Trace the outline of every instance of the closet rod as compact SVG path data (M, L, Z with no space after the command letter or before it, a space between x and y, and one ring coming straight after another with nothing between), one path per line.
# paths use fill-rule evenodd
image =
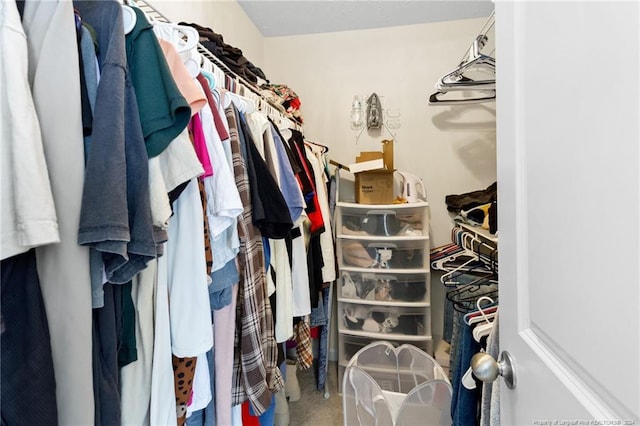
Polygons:
M293 119L282 112L281 107L263 95L260 91L258 87L233 71L222 61L214 55L198 41L197 51L213 64L237 82L244 88L248 89L260 98L264 103L268 105L281 116L290 122L299 132L303 133L302 126ZM173 22L160 12L146 0L134 0L133 4L154 20L167 23Z

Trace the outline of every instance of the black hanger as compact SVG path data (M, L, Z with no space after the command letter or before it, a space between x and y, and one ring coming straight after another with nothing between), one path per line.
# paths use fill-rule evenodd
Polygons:
M459 91L446 91L448 92L439 91L432 93L429 98L429 105L455 105L464 104L481 103L493 101L496 99L496 90L478 90L475 92L480 92L481 96L471 97L462 97L466 92L457 90ZM462 93L462 96L459 94Z
M476 283L471 283L446 292L446 298L453 303L453 308L459 312L468 312L469 310L476 309L475 303L479 297L486 296L492 298L496 303L498 300L498 285L490 280L480 280Z

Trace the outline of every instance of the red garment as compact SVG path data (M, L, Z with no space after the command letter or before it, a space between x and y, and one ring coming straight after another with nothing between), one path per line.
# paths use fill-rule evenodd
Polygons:
M259 417L251 415L250 410L249 402L247 401L243 403L242 404L242 425L245 426L260 426Z
M313 174L310 172L305 155L304 150L294 141L292 144L295 148L300 160L302 166L312 188L313 188L312 205L307 207L306 212L311 223L310 230L311 235L324 232L325 227L318 200L317 193L314 182Z
M229 134L222 120L221 116L219 112L206 78L201 74L197 75L197 79L201 86L207 98L209 106L212 112L214 118L214 122L216 130L222 141L229 139Z

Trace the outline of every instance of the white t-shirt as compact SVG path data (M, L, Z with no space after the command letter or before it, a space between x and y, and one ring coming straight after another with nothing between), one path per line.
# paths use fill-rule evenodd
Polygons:
M168 146L167 148L158 155L165 186L169 193L181 184L201 175L204 174L204 170L196 154L188 134L188 129L185 128Z
M31 248L60 241L57 218L43 148L40 125L35 109L28 77L27 41L15 2L1 2L0 7L0 97L2 116L0 121L1 197L2 211L0 257L5 259L27 251Z
M157 259L157 285L154 316L155 322L151 386L150 425L163 425L172 426L177 424L177 412L171 348L171 329L169 317L168 282L168 259L166 255Z
M150 424L150 404L152 388L152 378L154 362L154 334L157 338L163 333L154 333L154 320L156 308L155 296L157 292L157 262L154 258L133 280L131 295L135 308L135 329L137 360L121 368L120 375L121 403L121 424L126 425ZM165 351L167 355L168 369L172 369L170 351L169 329L167 320L166 329Z
M293 226L300 228L301 236L293 239L292 244L292 272L293 288L292 292L293 316L304 316L311 313L310 290L308 271L307 254L305 244L305 240L310 237L306 235L304 222L308 220L306 213L303 212Z
M236 186L234 174L227 161L221 139L215 127L213 114L209 106L205 105L201 111L201 120L207 148L214 173L204 179L205 190L207 198L207 213L212 241L217 238L227 229L237 224L236 220L243 210L243 205ZM222 266L235 257L236 252L222 258L214 255L214 263Z
M204 241L204 222L201 200L197 180L193 178L173 205L174 213L169 222L168 233L169 237L166 247L166 256L168 260L168 287L172 353L178 357L195 357L211 349L213 342L207 275Z
M149 187L151 212L153 225L164 230L167 230L169 219L172 213L167 189L163 178L160 160L159 156L150 158L148 162L149 166Z
M289 339L293 334L293 293L292 273L289 261L286 244L283 239L269 239L271 255L270 259L271 267L275 270L276 280L275 284L276 292L276 300L277 306L275 324L275 334L276 342L282 343ZM272 275L268 273L268 278Z

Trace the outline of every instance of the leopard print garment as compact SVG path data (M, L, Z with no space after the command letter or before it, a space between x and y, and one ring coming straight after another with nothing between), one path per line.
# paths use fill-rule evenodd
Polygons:
M174 374L174 381L177 413L177 422L178 426L183 426L186 422L187 407L191 401L192 395L193 382L197 358L195 357L179 358L172 355L172 359Z

